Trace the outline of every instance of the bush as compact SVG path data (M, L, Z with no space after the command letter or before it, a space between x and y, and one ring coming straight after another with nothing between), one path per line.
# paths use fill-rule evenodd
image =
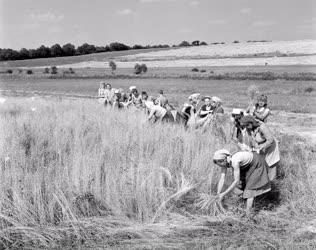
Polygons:
M13 73L13 70L12 69L8 69L6 72L6 73L11 74Z
M192 68L192 70L190 71L195 72L199 72L199 69L197 68Z
M203 69L199 71L202 73L205 73L206 71L207 70Z
M312 87L308 87L304 89L305 94L306 93L310 93L314 91L314 88Z
M212 74L214 74L214 71L212 70L209 72Z
M70 75L71 74L75 74L75 71L71 68L69 68Z
M51 74L57 74L58 72L58 68L56 66L52 66L51 69Z
M203 40L200 44L201 46L205 45L209 45L205 42Z
M112 74L114 74L116 69L117 69L117 66L115 62L114 61L110 61L109 64L109 66L111 69Z
M30 69L29 69L25 72L29 75L33 74L33 71Z
M50 68L46 67L43 72L43 74L48 74L49 73L49 69Z
M240 41L237 40L233 41L233 43L240 43L238 42Z
M186 47L190 46L190 43L187 41L183 41L177 46L182 47Z
M137 74L141 74L142 70L141 65L137 63L136 63L134 67L134 73Z
M141 65L142 73L146 73L148 69L146 64L143 64Z
M23 69L18 69L18 73L20 74L23 73Z

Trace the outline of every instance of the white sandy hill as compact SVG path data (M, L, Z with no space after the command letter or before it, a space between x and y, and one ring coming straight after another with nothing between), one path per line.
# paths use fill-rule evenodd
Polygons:
M316 65L316 40L303 40L299 41L280 41L268 42L248 43L226 44L179 48L174 49L143 53L119 57L115 59L116 63L119 68L133 68L136 63L145 63L150 68L194 67L221 66L247 66L282 65ZM88 67L95 68L108 68L108 64L100 61L86 61L78 63L58 66L65 68L71 67L76 68L84 68Z
M291 55L296 54L300 55L304 54L305 55L316 54L316 40L301 40L297 41L276 41L268 42L246 43L239 43L223 44L203 46L186 47L182 48L167 50L153 52L143 53L133 55L123 56L122 59L131 60L159 60L171 58L177 58L201 57L206 58L227 57L250 56L266 53L264 54Z

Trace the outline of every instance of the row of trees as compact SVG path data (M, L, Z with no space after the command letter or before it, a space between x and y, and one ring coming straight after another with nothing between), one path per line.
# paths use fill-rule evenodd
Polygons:
M41 58L57 57L68 56L83 55L88 54L105 52L116 51L121 51L133 49L137 50L138 49L163 48L169 48L170 46L166 44L153 45L149 45L143 46L137 44L133 46L129 46L119 42L115 42L105 46L97 46L85 43L80 46L76 48L73 44L69 43L62 46L58 44L56 44L50 47L47 47L43 45L36 49L29 49L23 48L19 51L11 49L0 49L0 61L15 60L19 60ZM178 45L174 45L171 47L197 46L202 45L208 45L204 42L201 42L197 40L191 43L184 41Z
M41 58L57 57L68 56L83 55L88 54L105 52L116 51L120 51L134 49L159 48L168 48L170 45L156 45L152 46L146 45L148 46L135 45L131 47L122 43L115 42L105 46L97 46L86 43L76 48L73 44L69 43L62 46L58 44L56 44L50 47L47 47L43 45L36 49L29 49L23 48L19 51L11 49L0 49L0 61L13 60L19 60Z

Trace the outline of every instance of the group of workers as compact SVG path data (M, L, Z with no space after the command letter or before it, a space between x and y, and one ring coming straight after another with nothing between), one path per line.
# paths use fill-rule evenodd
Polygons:
M257 102L245 109L232 109L231 118L233 124L232 135L232 139L238 147L238 152L232 153L225 149L218 150L214 153L213 162L221 168L221 172L217 190L219 200L222 201L225 196L233 191L235 194L240 195L247 200L246 211L247 215L251 215L254 198L271 190L271 181L276 178L278 165L280 158L278 143L266 123L271 111L267 106L268 102L266 95L261 95L257 97ZM99 102L104 105L108 105L114 108L126 108L133 106L140 109L144 109L148 116L148 120L152 121L171 122L180 123L188 127L194 128L203 127L205 128L213 121L211 120L225 113L220 98L207 96L202 97L200 93L194 93L188 97L188 103L185 103L180 111L176 110L169 102L161 89L156 99L149 95L144 91L139 93L136 86L130 86L128 94L121 89L113 89L110 84L101 83L98 94ZM233 170L234 180L228 188L223 191L228 168Z

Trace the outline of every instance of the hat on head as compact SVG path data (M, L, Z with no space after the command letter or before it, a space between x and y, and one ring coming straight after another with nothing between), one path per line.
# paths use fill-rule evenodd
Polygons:
M211 101L211 97L209 96L205 96L201 99L204 101L207 99L210 99Z
M137 86L130 86L129 89L131 91L137 88L135 87Z
M239 114L243 113L243 110L238 108L233 108L232 113L232 115L239 115Z
M214 96L210 99L214 102L217 103L221 103L221 99L218 97Z
M198 99L200 97L200 93L195 93L191 94L188 98L189 100Z
M222 150L218 150L214 153L213 160L224 160L228 157L226 156L230 156L231 155L229 151L225 149L220 149Z

